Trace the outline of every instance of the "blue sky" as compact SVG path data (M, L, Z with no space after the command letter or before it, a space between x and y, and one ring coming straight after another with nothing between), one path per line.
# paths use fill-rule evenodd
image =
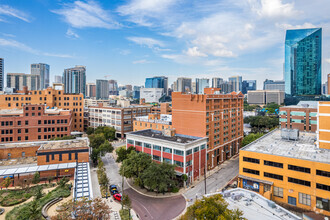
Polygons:
M285 29L323 27L323 60L322 65L324 80L326 74L330 72L330 1L326 0L219 0L154 0L90 1L32 0L0 0L0 57L5 58L5 73L12 72L30 73L30 64L40 62L50 64L52 81L55 75L62 75L64 69L78 65L85 65L87 69L87 82L93 82L97 79L103 79L105 75L110 75L109 79L115 79L120 84L143 85L146 77L161 75L169 76L170 83L178 77L221 77L225 79L233 75L242 75L244 79L257 79L259 89L264 79L282 79L283 73Z

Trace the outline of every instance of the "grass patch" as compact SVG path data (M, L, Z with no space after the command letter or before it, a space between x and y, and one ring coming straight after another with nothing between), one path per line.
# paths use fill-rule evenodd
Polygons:
M57 187L52 191L45 195L40 199L37 201L37 205L39 209L38 214L40 217L40 219L42 219L41 214L41 208L47 203L52 200L56 198L62 197L63 198L70 196L71 192L67 183L65 186L59 186ZM18 219L23 220L29 220L30 218L31 211L30 210L31 205L33 201L28 203L20 205L21 206L16 207L8 213L7 214L5 219L8 220L14 220Z
M122 209L119 211L121 219L124 220L128 220L133 219L131 218L133 217L129 218L129 210L127 209Z

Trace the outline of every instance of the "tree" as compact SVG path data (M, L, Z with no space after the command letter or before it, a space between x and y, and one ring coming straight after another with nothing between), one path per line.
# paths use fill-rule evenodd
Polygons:
M141 179L143 179L143 185L151 191L155 191L159 193L163 193L167 192L169 188L174 187L176 183L176 181L174 180L176 176L175 172L174 165L166 163L166 162L158 164L159 163L152 162L148 168L144 170L144 171L141 176Z
M54 177L50 176L47 178L48 180L49 185L53 180L53 178Z
M131 207L131 201L128 195L126 194L125 193L122 197L122 202L123 206L127 208L128 209L132 208Z
M61 178L61 179L58 183L59 186L63 188L69 180L67 177L65 177Z
M98 220L105 219L110 219L110 215L111 211L109 206L105 202L100 199L102 198L96 198L92 200L88 200L85 198L75 201L71 200L65 203L60 206L59 207L58 215L52 217L51 219L54 220L80 219L94 219ZM72 213L75 213L75 217L72 216Z
M106 140L103 144L100 145L98 149L99 149L99 152L103 155L106 153L111 153L114 149L110 142Z
M5 186L3 187L8 188L10 185L12 181L10 177L6 177L4 181L2 182L2 186Z
M106 140L113 140L115 139L115 135L116 131L113 127L102 126L104 127L97 127L95 130L95 134L102 134L104 135Z
M118 157L117 156L116 162L119 163L125 160L132 151L135 151L135 148L131 146L132 147L130 147L127 149L124 147L117 148L116 153Z
M259 138L263 136L263 133L250 133L250 134L244 137L242 142L241 147L243 147L249 144Z
M88 127L86 131L86 134L89 135L93 134L95 131L96 130L92 127Z
M197 201L187 209L187 211L184 215L180 217L180 220L211 219L215 219L242 220L246 218L242 217L243 213L240 211L235 211L228 209L228 204L223 198L220 194L219 194L209 197L203 197L203 199Z
M40 181L40 176L39 172L35 172L34 176L33 177L32 183L35 184L39 183Z
M27 219L32 220L37 220L42 219L40 212L41 214L41 207L38 206L38 202L35 198L29 206L28 213L29 211L29 218Z
M93 148L98 148L101 144L105 142L105 139L106 141L104 134L102 133L98 133L100 134L95 134L89 135L90 142L90 146Z

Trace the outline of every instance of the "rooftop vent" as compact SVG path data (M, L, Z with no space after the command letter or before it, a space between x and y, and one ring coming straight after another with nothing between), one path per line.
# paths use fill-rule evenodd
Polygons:
M293 140L297 141L299 138L299 130L297 129L289 129L283 128L281 131L281 135L282 139Z

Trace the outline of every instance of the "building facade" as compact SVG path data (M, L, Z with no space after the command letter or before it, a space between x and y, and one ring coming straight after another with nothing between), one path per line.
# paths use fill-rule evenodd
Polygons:
M164 92L162 88L141 88L140 91L140 98L145 100L146 103L159 103L159 99L163 96Z
M151 106L144 105L140 106L118 107L104 107L100 102L99 106L93 106L89 107L89 120L90 126L95 128L101 126L107 126L112 127L116 129L116 136L121 138L125 137L125 133L133 131L133 121L135 117L140 116L144 116L148 115L151 111Z
M0 58L0 91L4 91L4 79L5 81L4 76L4 58Z
M318 102L318 112L317 117L318 135L318 139L319 147L323 149L326 149L330 151L330 139L329 135L330 129L330 119L329 115L330 111L330 102Z
M116 80L109 80L109 95L118 95L118 85Z
M266 79L263 84L263 90L274 90L285 91L285 81L281 80L270 80Z
M68 94L78 94L82 93L85 98L86 92L86 67L84 66L76 66L73 68L69 68L64 70L63 76L64 92Z
M220 85L223 84L223 80L224 79L215 77L213 78L212 79L212 88L220 88Z
M264 104L275 103L279 105L280 105L284 103L285 94L283 91L275 90L254 90L256 91L249 90L247 94L247 101L249 104L266 105Z
M109 97L109 85L108 80L103 80L97 79L96 82L96 99L108 99Z
M162 76L155 76L157 77L147 78L146 79L145 84L145 88L163 88L163 92L167 94L168 88L168 77Z
M256 90L257 85L257 81L255 80L244 80L242 83L242 92L243 94L247 94L248 91L252 91Z
M18 73L8 73L7 76L7 87L16 89L17 90L23 90L23 86L24 88L25 86L30 90L40 90L41 86L40 85L40 75L35 74L35 75L30 74Z
M44 89L49 87L50 80L49 76L50 66L47 64L41 63L37 63L39 64L31 64L31 75L38 75L40 76L39 81L40 79L40 89ZM31 87L30 89L32 89Z
M233 91L237 92L242 91L242 76L231 76L233 77L229 77L228 80L233 86Z
M46 140L57 137L61 137L70 135L71 131L72 115L70 110L50 109L45 109L45 105L27 105L20 109L12 109L0 110L0 121L1 125L0 130L0 143L15 142L33 141L42 140Z
M192 80L191 78L187 78L181 77L177 79L175 85L174 91L181 92L191 92L192 90L191 85L192 87Z
M243 102L244 96L242 93L220 94L219 89L213 88L206 88L203 95L186 94L178 92L174 92L172 95L172 125L179 134L201 137L208 137L207 148L208 155L207 158L208 169L212 169L219 164L239 153L238 150L244 135L243 128Z
M30 91L28 90L18 91L18 93L8 94L0 94L0 110L7 109L13 109L22 108L26 105L45 105L49 108L57 108L65 110L72 110L72 116L71 131L83 131L83 123L84 103L84 99L82 94L68 94L64 93L64 90L56 90L50 87L44 90L40 90Z
M87 83L86 86L86 97L91 98L96 97L96 84L94 83Z
M62 76L58 75L55 75L54 78L54 83L62 83Z
M317 95L321 95L322 74L321 73L322 51L322 28L314 28L310 29L286 30L285 51L285 93L294 96Z
M209 88L209 79L204 78L198 79L200 78L196 78L196 86L195 84L196 88L195 90L196 92L194 93L198 94L202 94L204 93L204 89L207 88Z
M165 129L172 129L172 115L166 114L154 113L150 113L146 116L143 116L135 117L133 121L133 131L138 131L148 129L156 130L161 131Z
M150 155L153 160L157 162L164 162L176 165L175 169L178 173L187 175L189 182L192 182L203 176L206 168L206 138L202 138L183 135L175 134L169 129L168 133L149 129L127 133L126 146L128 148L132 146L139 152L143 152Z

